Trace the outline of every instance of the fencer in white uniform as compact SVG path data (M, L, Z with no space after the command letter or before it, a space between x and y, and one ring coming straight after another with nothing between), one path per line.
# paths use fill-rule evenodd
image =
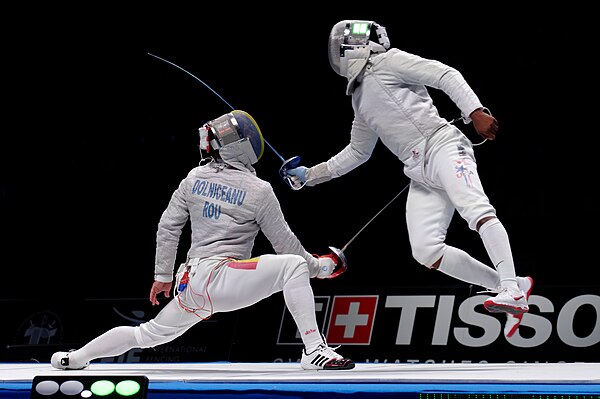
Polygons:
M421 264L463 281L484 287L496 294L483 303L490 312L507 312L505 334L509 337L515 333L523 316L529 309L527 301L534 281L531 277L517 277L507 231L499 219L485 192L479 177L472 142L454 125L440 116L426 87L440 90L450 98L461 112L464 123L472 122L477 133L487 140L494 140L498 129L498 122L487 110L463 77L457 70L436 60L426 59L390 46L390 42L385 28L373 21L345 20L334 24L329 37L329 60L334 71L347 79L346 94L351 96L354 115L349 144L328 160L309 168L300 166L287 170L287 178L296 189L321 183L346 174L368 160L379 140L403 162L404 173L411 179L406 204L406 222L413 258ZM447 230L456 210L468 224L469 228L479 233L493 266L487 266L464 251L445 243Z
M247 112L235 110L205 124L200 130L201 149L206 158L179 183L159 221L156 240L155 275L149 298L153 305L159 305L158 294L170 297L177 251L182 230L189 220L192 238L186 262L180 266L175 276L174 296L154 318L137 326L119 326L104 333L77 350L55 353L50 360L53 367L60 369L81 369L89 366L94 359L117 356L133 348L148 348L167 343L182 335L192 326L216 313L233 311L250 306L282 290L285 303L297 325L304 344L300 366L305 369L352 369L355 364L328 347L317 325L313 292L310 283L310 278L329 279L341 260L335 253L316 257L306 251L287 223L271 185L258 177L253 166L263 154L264 141L257 123ZM263 232L276 253L251 258L255 238L259 232Z

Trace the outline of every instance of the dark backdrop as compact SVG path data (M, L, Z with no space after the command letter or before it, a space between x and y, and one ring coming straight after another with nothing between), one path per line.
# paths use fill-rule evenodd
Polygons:
M228 105L194 77L147 54L152 53L173 62L201 79L234 107L253 114L268 142L285 158L299 155L308 167L329 158L347 144L353 114L344 79L332 72L327 60L327 37L333 23L346 18L374 19L386 27L393 46L444 62L460 70L482 101L499 120L501 130L496 141L475 148L479 171L487 192L510 236L518 274L535 276L538 285L580 285L582 276L576 270L590 262L589 249L596 240L582 230L597 213L590 191L575 189L585 170L591 149L579 140L577 129L557 128L560 121L577 119L575 100L583 90L574 90L579 61L571 61L573 29L564 27L570 18L565 15L561 24L551 23L536 10L510 8L382 9L371 7L364 11L329 11L302 3L265 9L189 2L160 7L77 9L39 9L6 14L17 26L7 37L4 67L6 125L2 134L1 205L2 229L0 261L4 284L0 294L4 299L129 297L145 298L152 282L156 225L177 183L199 162L197 129L205 122L230 110ZM340 248L408 183L400 163L380 142L369 162L349 174L324 185L295 192L284 185L277 174L282 161L268 148L257 167L258 175L272 183L290 225L310 252L325 253L330 245ZM351 268L337 284L372 286L458 284L455 280L419 266L410 255L404 219L405 195L399 196L345 251ZM449 232L448 243L463 248L484 262L488 261L479 238L458 215ZM431 90L441 114L451 120L460 113L444 95ZM261 235L255 246L256 255L273 251ZM469 125L459 125L475 143L480 140ZM184 234L178 259L184 259L189 239ZM314 282L318 289L335 282ZM560 148L550 150L548 141Z

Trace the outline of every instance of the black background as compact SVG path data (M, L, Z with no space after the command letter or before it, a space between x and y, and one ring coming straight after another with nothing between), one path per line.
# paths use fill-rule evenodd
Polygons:
M156 225L179 181L199 162L197 129L205 122L229 111L229 105L247 111L256 119L266 140L285 158L300 156L307 167L330 158L347 144L353 114L344 79L332 71L327 60L327 38L333 23L346 18L372 19L387 27L392 46L449 64L461 71L481 100L499 120L501 129L497 139L475 148L479 172L487 192L510 236L518 275L533 275L539 286L581 285L580 269L593 264L595 201L589 184L593 184L591 129L574 127L590 109L585 105L587 74L592 74L586 52L576 57L575 41L585 48L587 43L573 32L579 21L564 13L558 23L541 14L550 10L487 7L435 9L432 5L393 9L370 7L363 11L324 10L320 5L296 4L260 8L227 4L206 6L203 1L134 8L39 9L7 13L14 27L5 39L5 95L0 178L1 254L3 285L0 298L74 299L108 297L146 298L152 282ZM296 192L285 186L277 174L282 161L268 147L257 167L258 175L272 183L290 225L310 253L326 253L329 245L341 248L408 183L399 161L379 142L370 161L345 176L326 184ZM371 286L461 284L455 280L420 266L411 258L404 220L404 194L370 224L346 250L350 271L335 281L314 281L317 290L326 290L326 284ZM448 243L460 247L487 264L488 260L478 235L457 215L449 231ZM459 116L459 111L443 94L431 90L439 110L448 120ZM260 234L255 246L255 255L273 250ZM176 64L209 85L224 101L193 76L148 54L152 53ZM475 143L480 140L470 125L458 124ZM184 234L178 259L183 259L190 239Z

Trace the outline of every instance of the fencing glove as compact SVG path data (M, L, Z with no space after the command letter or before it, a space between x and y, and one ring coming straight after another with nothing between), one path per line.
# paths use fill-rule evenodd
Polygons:
M329 277L337 266L337 259L331 254L327 255L317 256L319 267L319 271L315 277L321 279L325 279Z

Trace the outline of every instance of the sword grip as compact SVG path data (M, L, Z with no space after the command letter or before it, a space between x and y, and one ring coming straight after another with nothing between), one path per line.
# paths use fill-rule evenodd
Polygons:
M287 173L287 170L294 168L300 165L301 159L299 156L295 156L285 161L279 169L279 173L284 182L294 190L299 190L304 187L305 183L299 184L295 184Z

